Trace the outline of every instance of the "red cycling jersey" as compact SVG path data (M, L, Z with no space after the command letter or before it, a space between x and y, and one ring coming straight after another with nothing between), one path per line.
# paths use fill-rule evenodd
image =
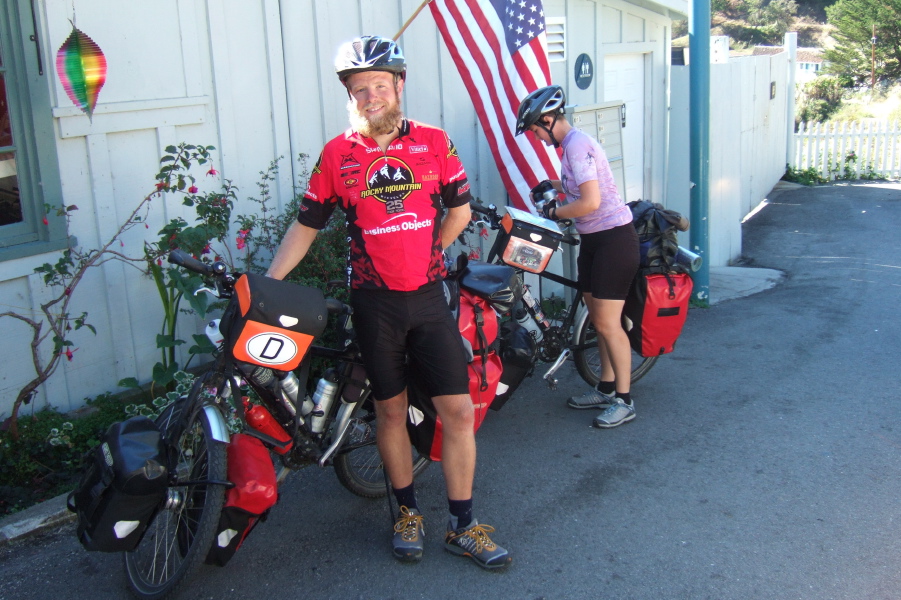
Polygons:
M297 217L298 223L322 230L338 203L347 216L352 270L351 287L403 291L415 290L430 282L441 279L445 273L439 230L443 207L452 208L466 204L470 201L469 184L453 143L442 129L403 119L399 136L383 151L373 139L350 130L328 142L315 165Z

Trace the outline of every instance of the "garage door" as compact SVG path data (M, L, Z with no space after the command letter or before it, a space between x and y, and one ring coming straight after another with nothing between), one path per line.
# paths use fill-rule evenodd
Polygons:
M641 54L629 54L625 55L607 55L604 59L604 100L622 100L626 105L626 125L622 131L622 138L625 179L625 194L627 202L644 198L645 96L645 56Z

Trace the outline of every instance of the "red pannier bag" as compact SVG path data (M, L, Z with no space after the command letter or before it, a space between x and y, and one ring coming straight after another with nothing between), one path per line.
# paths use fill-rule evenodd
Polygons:
M474 432L480 427L495 396L502 371L502 363L494 348L499 329L497 314L486 300L466 290L460 290L458 325L464 340L469 343L473 351L473 360L468 364L469 390L474 408ZM418 451L434 461L441 461L443 436L441 421L424 385L416 379L417 371L412 368L408 396L410 406L407 423L411 440Z
M240 433L232 436L231 440L227 447L227 478L235 486L227 490L225 504L222 511L213 544L206 558L206 563L221 566L225 566L239 548L250 532L260 520L265 518L269 510L277 502L277 484L275 471L269 452L260 440L249 435Z
M686 320L693 283L688 273L643 274L639 273L633 282L624 306L624 323L632 348L643 357L658 356L672 351Z

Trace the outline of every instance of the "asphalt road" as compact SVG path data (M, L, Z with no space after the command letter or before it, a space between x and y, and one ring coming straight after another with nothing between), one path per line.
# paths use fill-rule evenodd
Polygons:
M534 376L500 413L491 413L480 431L475 510L479 519L497 527L495 539L514 553L514 564L505 572L487 572L441 549L446 506L440 467L434 464L418 482L420 503L426 515L426 557L417 565L396 564L389 553L389 519L385 502L358 499L342 489L331 471L310 469L290 478L270 519L258 527L227 568L203 567L178 598L430 599L489 598L518 599L893 599L901 597L901 509L898 492L901 469L901 406L898 402L901 276L901 184L815 187L783 192L744 226L745 266L775 268L787 273L781 285L759 294L691 311L679 346L633 388L639 418L615 430L591 429L592 411L567 410L563 400L583 387L573 370L554 393ZM84 552L69 527L0 548L0 599L106 599L127 597L120 556Z

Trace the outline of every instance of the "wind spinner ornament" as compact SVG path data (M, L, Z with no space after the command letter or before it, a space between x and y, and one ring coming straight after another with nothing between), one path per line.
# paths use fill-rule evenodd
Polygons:
M97 44L87 35L75 27L73 22L73 31L57 52L56 63L57 71L64 89L72 102L91 118L96 105L99 93L106 80L107 68L106 58Z

